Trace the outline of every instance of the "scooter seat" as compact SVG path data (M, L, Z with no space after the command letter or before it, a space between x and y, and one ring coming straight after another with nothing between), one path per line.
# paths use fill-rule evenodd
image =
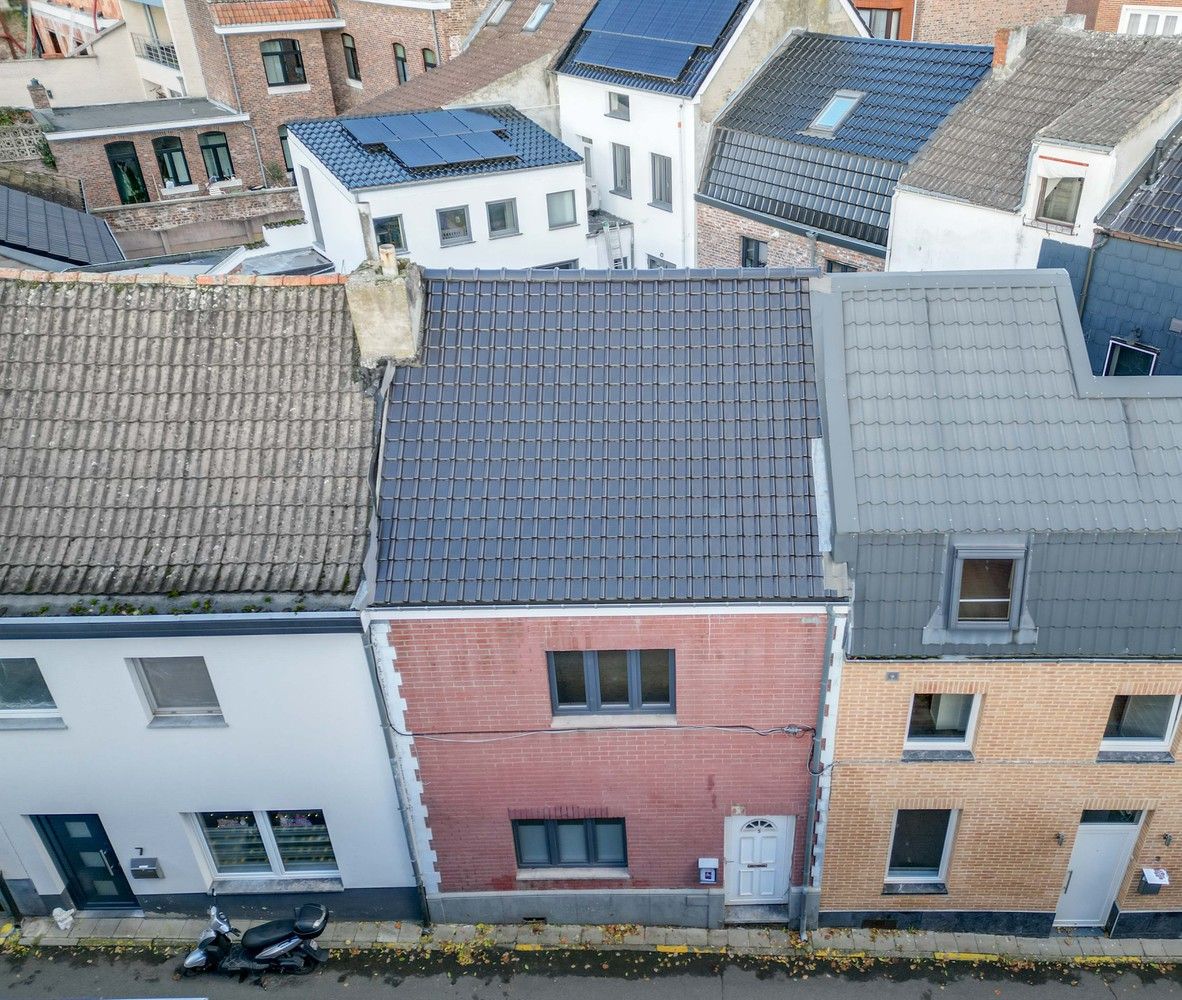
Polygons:
M243 935L241 941L243 947L249 953L255 953L279 942L295 933L294 920L274 920L249 929Z

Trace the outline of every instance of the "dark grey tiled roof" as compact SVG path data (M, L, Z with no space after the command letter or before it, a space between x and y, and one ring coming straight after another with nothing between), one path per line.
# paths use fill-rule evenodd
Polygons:
M1035 139L1111 147L1140 127L1141 123L1182 86L1182 39L1072 31L1057 27L1030 28L1027 43L1016 65L986 82L959 107L916 158L899 183L904 186L1008 211L1016 211L1023 201L1028 160Z
M714 202L885 247L894 185L908 161L989 70L992 48L852 38L807 33L794 38L745 88L719 120L702 185L702 196ZM859 92L865 95L833 135L809 134L809 126L838 89Z
M118 273L79 281L0 280L0 469L0 595L144 595L263 592L352 595L357 586L368 528L368 471L373 443L373 403L364 396L354 367L352 330L342 285L212 285L122 282Z
M106 221L90 214L0 185L0 251L5 247L50 258L64 264L81 265L99 264L123 260L124 256Z
M390 186L403 183L494 173L530 168L580 162L582 157L556 137L510 106L473 108L499 121L503 126L500 130L516 155L512 158L410 170L385 149L368 148L360 144L344 127L347 122L364 121L368 118L340 118L294 122L288 129L350 190Z
M32 112L46 132L115 129L133 126L180 123L233 118L241 114L216 102L203 98L177 98L70 107L55 107L50 110L36 110Z
M1107 227L1113 232L1182 247L1182 142L1178 142L1172 149L1166 152L1156 176L1136 191Z
M534 272L467 274L429 273L425 300L426 330L421 365L396 369L389 391L381 477L376 603L386 605L643 601L786 600L824 597L808 442L819 434L806 280L786 270L750 272Z

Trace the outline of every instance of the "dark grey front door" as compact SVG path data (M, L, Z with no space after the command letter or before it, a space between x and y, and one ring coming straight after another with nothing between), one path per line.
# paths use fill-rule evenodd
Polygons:
M98 816L86 814L36 816L38 828L62 875L75 906L81 909L124 909L137 906L139 902L131 889Z

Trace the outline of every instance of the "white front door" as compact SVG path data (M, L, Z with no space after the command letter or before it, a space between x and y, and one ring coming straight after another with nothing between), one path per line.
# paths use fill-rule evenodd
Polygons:
M1080 824L1069 863L1067 875L1055 916L1056 926L1104 926L1126 870L1140 827L1140 813L1127 813L1123 822L1089 820L1089 813L1095 816L1108 811L1087 811Z
M725 822L725 867L724 878L725 900L728 904L778 904L788 900L795 817L783 816L728 816Z

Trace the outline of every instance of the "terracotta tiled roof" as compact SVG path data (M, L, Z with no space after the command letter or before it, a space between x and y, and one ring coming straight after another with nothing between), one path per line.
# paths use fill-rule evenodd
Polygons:
M580 28L596 0L558 0L535 32L526 32L521 29L537 7L537 0L513 0L511 7L499 25L485 25L465 51L430 73L424 74L376 96L351 110L351 114L364 115L418 110L461 103L469 96L488 87L514 71L540 59L552 62ZM508 95L494 95L489 100L506 100Z
M338 15L332 0L227 0L227 2L213 2L210 7L215 24L219 26L229 26L249 24L284 23L336 19Z

